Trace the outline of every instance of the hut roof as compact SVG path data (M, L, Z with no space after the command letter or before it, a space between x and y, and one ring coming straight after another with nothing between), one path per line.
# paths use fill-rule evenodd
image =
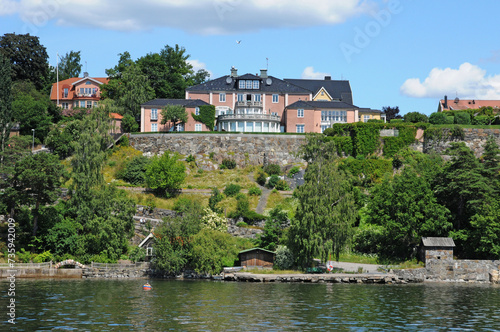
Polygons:
M446 237L422 237L422 242L425 247L455 247L455 244L452 238Z
M244 250L239 252L239 254L240 254L253 251L257 250L261 250L272 254L275 254L275 252L268 250L260 248L252 248L250 249Z

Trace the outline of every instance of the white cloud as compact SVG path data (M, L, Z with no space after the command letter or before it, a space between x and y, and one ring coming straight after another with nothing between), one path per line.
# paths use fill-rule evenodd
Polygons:
M487 76L486 71L478 66L465 62L458 69L446 68L445 69L437 68L432 69L428 76L423 82L417 78L413 78L406 80L400 89L401 93L410 97L425 98L440 98L444 96L457 93L462 98L489 99L500 99L500 75Z
M304 79L324 79L325 76L330 76L330 74L326 73L319 72L315 72L313 67L311 66L307 66L302 73L301 78Z
M158 27L166 27L175 28L199 34L223 34L238 33L270 28L329 25L341 23L355 16L368 13L374 6L374 0L268 0L157 0L93 0L81 1L59 0L1 0L0 15L16 13L29 24L40 26L54 19L58 24L66 26L83 26L122 31L143 30Z
M195 72L199 71L197 70L203 69L207 71L210 75L210 77L213 77L213 73L209 70L206 68L206 64L198 60L194 59L188 59L187 62L193 66L194 73Z

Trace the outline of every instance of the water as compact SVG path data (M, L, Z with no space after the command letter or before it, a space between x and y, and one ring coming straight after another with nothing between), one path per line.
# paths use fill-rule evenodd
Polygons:
M27 280L17 279L16 284L16 325L7 324L6 306L9 300L6 281L0 282L0 311L1 317L0 331L72 330L77 331L313 331L317 330L350 331L500 331L500 287L488 285L444 284L395 285L244 283L200 281L152 280L153 291L147 292L142 290L143 280Z

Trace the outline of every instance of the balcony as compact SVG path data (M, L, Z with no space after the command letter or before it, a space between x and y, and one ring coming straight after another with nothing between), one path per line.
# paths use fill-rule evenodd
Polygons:
M94 93L89 94L85 93L76 93L76 97L79 98L98 98L100 97L96 94Z
M256 114L231 114L219 115L218 120L218 121L237 120L258 120L271 121L275 121L280 122L280 116L267 114L262 114L258 113Z
M236 102L236 107L247 107L251 106L256 107L262 107L262 105L263 105L261 101L240 101Z

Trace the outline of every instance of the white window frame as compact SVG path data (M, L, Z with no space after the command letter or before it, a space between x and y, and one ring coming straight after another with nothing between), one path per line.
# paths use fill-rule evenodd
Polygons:
M92 101L90 100L88 100L86 104L86 108L92 108Z
M69 89L68 88L64 88L63 91L63 98L67 98L69 93Z
M195 131L202 131L202 124L195 124Z
M62 109L68 109L69 108L69 104L67 102L63 102L62 105Z
M226 102L226 94L224 93L219 93L219 102Z
M81 108L85 108L86 103L84 102L86 101L82 100L80 102L80 106Z
M304 109L297 109L297 117L299 118L303 118L304 116Z
M199 107L195 107L195 115L198 116L200 115L200 111Z
M246 81L244 80L239 80L239 89L245 89L246 83Z
M279 103L279 94L273 94L272 97L272 103Z
M253 89L259 89L259 82L258 80L254 80L253 83Z
M364 123L368 122L369 119L370 121L370 115L363 115L363 122L366 122Z
M239 93L237 96L237 100L238 102L242 102L245 101L245 94L243 94Z
M303 124L297 124L296 127L296 133L304 133L305 131L305 125Z
M261 95L259 94L254 94L254 101L257 102L261 102Z
M156 123L152 123L151 126L151 132L158 132L158 124Z
M152 109L151 110L151 120L158 120L158 109L154 108Z
M147 247L146 250L146 256L153 256L153 247Z
M251 80L247 80L246 83L246 89L252 89L252 82Z

